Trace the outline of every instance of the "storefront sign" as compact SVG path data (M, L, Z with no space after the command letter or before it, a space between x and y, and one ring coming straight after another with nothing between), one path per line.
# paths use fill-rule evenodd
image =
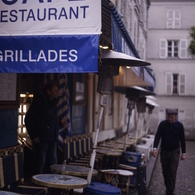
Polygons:
M99 36L101 31L101 0L36 0L0 0L0 72L97 72Z

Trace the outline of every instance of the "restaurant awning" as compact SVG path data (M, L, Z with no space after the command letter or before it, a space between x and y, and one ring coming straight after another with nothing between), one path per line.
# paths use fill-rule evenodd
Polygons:
M97 0L93 1L89 0L63 0L65 1L57 0L55 1L0 1L0 72L15 73L38 73L47 72L51 73L66 72L98 72L98 58L99 38L101 31L101 0Z
M121 17L113 3L110 2L111 17L111 21L112 37L113 50L124 53L126 54L140 59L140 57L135 47L127 30L121 18ZM131 67L131 71L133 71L138 78L130 85L149 86L155 87L155 79L151 73L151 72L147 67L143 67L143 73L144 75L142 79L141 71L141 67ZM108 1L110 0L105 0Z

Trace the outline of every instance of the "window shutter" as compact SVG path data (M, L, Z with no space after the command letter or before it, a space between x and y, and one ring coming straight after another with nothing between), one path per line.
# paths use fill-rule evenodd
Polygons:
M168 29L173 28L173 23L174 11L172 10L167 10L167 27Z
M175 14L174 27L176 28L180 28L181 26L181 11L179 10L175 10Z
M163 58L161 59L166 58L167 58L167 40L165 39L160 39L159 44L159 58Z
M165 82L166 86L166 94L168 95L172 95L173 89L173 74L169 73L166 73L166 84Z
M187 58L187 40L185 39L181 39L180 42L180 58L183 59Z
M179 77L179 94L181 95L185 95L186 91L185 86L186 88L186 79L185 74L180 74Z

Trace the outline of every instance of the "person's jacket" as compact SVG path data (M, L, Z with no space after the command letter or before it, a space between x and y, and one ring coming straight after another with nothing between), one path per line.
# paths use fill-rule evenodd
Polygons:
M57 140L59 123L57 105L58 99L53 99L51 102L48 95L45 91L40 91L39 93L34 96L33 101L26 115L25 120L25 124L28 132L31 139L32 140L38 137L39 137L40 141L43 142L53 142Z

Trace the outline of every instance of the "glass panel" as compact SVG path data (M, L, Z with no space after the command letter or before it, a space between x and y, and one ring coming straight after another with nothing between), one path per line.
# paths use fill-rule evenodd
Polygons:
M22 133L26 133L26 128L24 126L22 131L24 132Z
M22 117L20 114L18 117L18 126L20 126L21 125Z

